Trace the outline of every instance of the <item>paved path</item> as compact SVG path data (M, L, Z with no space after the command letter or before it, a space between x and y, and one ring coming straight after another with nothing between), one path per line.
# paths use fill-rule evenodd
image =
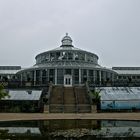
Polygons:
M47 113L49 114L45 113L0 113L0 121L4 121L19 120L42 120L46 119L44 120L55 119L105 119L122 120L140 120L140 113L84 113L79 114L65 113Z

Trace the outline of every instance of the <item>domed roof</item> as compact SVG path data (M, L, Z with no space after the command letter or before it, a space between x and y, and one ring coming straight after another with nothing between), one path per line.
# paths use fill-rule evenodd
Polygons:
M69 37L67 32L66 35L67 36L64 36L61 42L62 42L62 46L60 47L68 46L72 46L72 40L70 36Z
M93 55L98 59L98 56L95 54L91 52L86 51L75 47L72 45L72 41L73 42L70 36L69 37L67 32L66 35L62 38L61 43L62 41L62 45L59 47L55 48L51 50L46 51L37 55L35 58L36 60L38 56L42 56L43 55L51 52L52 53L57 51L57 52L61 51L61 52L65 51L69 52L67 51L72 51L72 52L76 51L74 52L87 53Z

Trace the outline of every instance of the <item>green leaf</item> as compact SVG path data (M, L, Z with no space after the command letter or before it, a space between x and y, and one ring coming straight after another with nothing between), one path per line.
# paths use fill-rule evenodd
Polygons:
M8 91L7 93L4 89L4 86L0 84L0 100L3 98L7 97L5 96L9 97Z

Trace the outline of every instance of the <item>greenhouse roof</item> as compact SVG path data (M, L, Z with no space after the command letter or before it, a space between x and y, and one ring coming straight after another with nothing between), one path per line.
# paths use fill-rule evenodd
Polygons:
M0 74L15 74L19 71L21 70L0 70Z
M41 90L8 90L9 97L5 97L4 99L1 100L39 100L41 96L42 92Z
M35 65L29 68L23 69L17 73L19 73L25 71L27 71L35 69L45 69L47 70L49 68L58 68L56 69L61 68L73 68L78 69L76 68L81 68L85 69L83 68L94 69L98 69L102 70L101 69L105 71L111 71L115 73L117 73L111 69L104 67L101 66L97 64L91 63L93 62L89 62L73 61L61 61L55 62L51 61L53 62L47 62L47 63Z
M140 75L140 70L113 70L119 74L123 74L124 76L124 74L131 75Z
M96 90L100 92L101 100L109 100L107 101L111 100L115 100L113 101L117 100L121 101L122 100L140 100L140 87L99 87L101 88L96 88Z

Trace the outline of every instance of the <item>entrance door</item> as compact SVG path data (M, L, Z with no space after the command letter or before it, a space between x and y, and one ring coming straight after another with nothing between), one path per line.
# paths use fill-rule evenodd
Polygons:
M72 86L72 76L70 75L64 75L64 86Z

